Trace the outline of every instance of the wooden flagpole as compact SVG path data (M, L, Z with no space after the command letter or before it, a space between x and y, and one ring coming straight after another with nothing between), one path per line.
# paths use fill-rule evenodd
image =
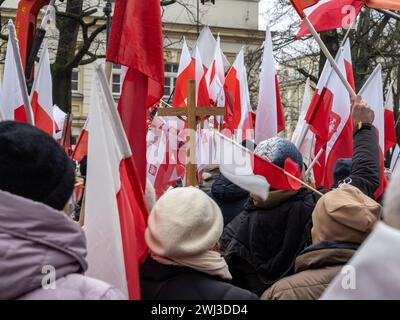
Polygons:
M311 22L306 15L304 15L303 20L306 25L309 29L314 38L317 42L320 48L321 49L333 68L352 98L356 98L357 96L356 92L354 90L343 73L341 71L338 65L326 46L315 29Z
M312 191L320 196L323 196L323 194L319 191L314 188L300 179L289 173L285 171L284 170L284 174L290 178L296 181L308 189Z

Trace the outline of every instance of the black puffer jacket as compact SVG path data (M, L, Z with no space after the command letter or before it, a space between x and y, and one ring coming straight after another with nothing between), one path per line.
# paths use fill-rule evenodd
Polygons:
M229 283L219 279L186 267L169 266L158 263L149 257L140 269L141 285L141 294L143 300L258 300L257 296L246 290L236 287Z
M226 226L221 241L221 246L233 277L236 285L254 292L260 295L268 288L278 280L293 273L295 259L298 253L302 251L311 237L311 215L317 201L318 197L309 191L301 190L298 193L281 201L277 201L277 196L272 192L266 206L256 207L251 199L245 210L234 219L230 224ZM372 198L380 182L379 163L379 150L376 129L370 125L363 125L361 129L354 132L354 143L353 162L349 181L367 195Z
M226 225L232 221L238 214L242 212L247 201L249 196L249 193L236 185L229 180L221 174L217 179L212 186L211 191L208 195L216 202L221 209L224 219L224 225Z
M260 295L277 280L293 273L294 262L298 253L311 243L311 219L316 200L310 191L302 189L296 194L288 198L283 196L281 201L277 199L268 199L276 203L267 209L256 207L250 198L245 210L232 221L225 229L221 241L222 250L227 261L234 280L234 284ZM279 198L279 194L270 193L272 197Z

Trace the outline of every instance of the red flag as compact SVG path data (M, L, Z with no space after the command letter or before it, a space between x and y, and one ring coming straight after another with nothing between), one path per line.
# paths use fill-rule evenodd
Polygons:
M397 0L364 0L366 5L371 8L379 9L396 10L400 10L400 2Z
M290 0L292 4L301 18L303 19L306 16L303 10L314 5L318 3L318 0Z
M147 108L155 104L163 96L164 76L163 45L162 35L161 12L159 0L120 0L115 2L115 11L111 29L110 40L107 51L107 60L129 67L123 86L118 108L136 163L142 185L144 188L146 175L146 130Z
M394 102L393 95L393 91L390 87L386 101L384 115L385 137L385 150L384 152L386 153L393 147L397 144L397 139L396 132L394 115L393 110Z
M71 156L72 159L78 162L79 162L87 155L88 151L88 135L89 137L88 126L89 119L88 117L83 128L79 136L77 141L73 152Z
M308 18L318 32L336 29L346 27L350 27L361 10L364 4L362 0L319 0L316 4L311 6L304 10L304 13ZM297 40L303 36L310 34L310 32L304 21L301 24L300 30L296 36Z

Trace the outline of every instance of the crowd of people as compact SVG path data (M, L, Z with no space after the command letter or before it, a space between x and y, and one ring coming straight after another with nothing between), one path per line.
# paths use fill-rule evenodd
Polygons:
M357 99L352 106L352 115L355 126L353 159L339 159L334 172L335 184L321 196L306 188L296 191L270 190L266 201L240 188L219 173L205 189L190 187L174 188L156 200L151 184L147 184L145 192L149 215L145 237L149 252L147 259L140 267L141 298L145 300L259 300L350 299L400 299L400 255L396 247L400 244L400 173L395 173L381 203L375 201L374 194L380 183L380 162L377 132L373 125L374 113L366 104ZM71 216L69 201L74 190L75 170L70 159L54 139L38 129L27 124L5 121L0 124L0 299L126 299L119 290L99 280L85 276L87 251L84 230ZM305 172L302 155L292 143L282 138L276 137L262 142L255 147L254 153L283 168L286 159L291 158ZM81 165L82 172L86 170L84 161Z

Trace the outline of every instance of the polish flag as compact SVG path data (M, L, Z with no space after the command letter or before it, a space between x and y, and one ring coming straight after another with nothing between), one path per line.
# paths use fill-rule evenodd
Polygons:
M309 19L317 31L320 32L339 28L350 27L363 7L364 3L362 0L328 0L312 1L312 0L308 2L309 7L303 7L304 13ZM308 27L302 22L300 30L296 36L297 40L304 36L310 34ZM291 2L302 2L295 0Z
M89 134L88 130L89 126L88 127L89 121L89 117L88 117L80 134L77 141L73 152L71 156L72 159L78 162L80 162L88 153L88 140Z
M52 81L49 56L47 42L44 45L41 58L39 62L38 73L35 79L31 93L31 104L36 126L50 135L53 136L55 132L55 126L53 116Z
M52 110L52 114L54 121L55 130L54 137L59 143L61 142L62 134L63 129L67 114L63 111L56 105L54 105Z
M314 174L317 186L322 186L325 188L330 188L334 182L333 173L337 160L341 158L351 158L353 151L353 125L351 115L351 99L345 87L335 72L327 62L324 69L313 97L310 107L306 116L306 120L316 137L315 155L318 154L321 148L325 150L314 167ZM347 75L348 82L354 87L354 78L352 64L350 44L348 40L339 51L336 60L342 73Z
M26 114L21 90L17 75L18 74L14 55L20 53L15 53L12 46L11 42L11 38L8 39L7 49L3 75L2 94L0 97L0 107L3 116L5 120L13 120L23 122L27 122L27 118Z
M384 162L385 140L385 119L384 96L383 90L382 71L382 66L379 64L369 78L360 91L359 94L366 103L373 109L375 114L375 118L373 124L378 132L378 136L380 151L380 163L381 179L381 183L379 187L375 193L375 198L378 199L383 193L386 188L388 183L386 178L384 175Z
M298 121L291 140L296 146L303 155L303 160L306 165L310 165L312 161L312 157L314 150L315 138L315 134L310 130L308 125L305 120L306 115L311 103L311 92L310 79L308 78L306 82L301 111Z
M225 74L223 60L223 54L220 45L220 37L218 36L215 47L213 60L211 66L208 70L206 75L206 79L209 93L209 98L211 99L213 106L225 106L225 99L223 85L225 81Z
M196 47L195 50L196 51L195 58L195 69L196 91L197 95L196 100L196 105L202 107L208 107L210 106L210 102L207 85L206 78L206 74L202 61L198 47Z
M87 275L104 281L111 284L120 290L131 299L140 299L139 272L139 265L145 258L147 254L147 249L144 238L144 232L146 227L147 211L143 193L139 180L131 150L103 71L98 65L93 82L89 115L90 119L90 133L89 138L85 217L85 230L87 241L89 267Z
M393 91L391 86L390 88L387 97L385 105L384 117L385 119L385 145L384 152L385 154L393 147L397 144L397 139L396 132L394 115L393 110L394 104Z
M180 144L182 140L179 135L184 128L185 124L183 121L176 117L168 117L165 121L160 117L156 117L152 122L151 128L148 132L147 139L147 158L148 162L147 173L147 177L153 185L157 194L157 198L161 197L170 186L174 185L177 179L185 177L185 165L180 162L178 157Z
M198 47L202 61L206 70L210 69L214 59L214 53L217 42L210 29L208 26L204 26L200 33L195 47ZM225 72L227 72L231 66L226 57L222 52L222 60ZM195 58L196 51L194 49L192 53L192 58Z
M266 34L266 39L264 43L264 51L260 77L259 101L256 115L255 134L255 140L256 144L267 139L277 136L277 134L285 129L285 124L283 108L281 101L280 92L274 57L273 54L273 48L271 32L269 27L267 27Z
M178 71L175 88L173 100L173 107L187 107L187 99L188 95L187 90L187 84L189 80L195 80L195 63L190 54L186 41L184 41L182 49Z
M285 169L279 167L248 150L236 142L215 131L214 132L217 154L217 160L221 173L228 179L242 188L258 196L263 199L267 199L270 186L273 190L298 190L302 186L298 182L286 176L283 171L286 171L300 179L301 174L298 165L289 159L286 160Z
M242 130L253 129L252 118L250 116L251 110L248 86L247 81L247 75L244 63L244 54L242 49L239 53L234 63L228 73L225 80L226 107L227 113L225 117L226 128L233 132L236 130Z

